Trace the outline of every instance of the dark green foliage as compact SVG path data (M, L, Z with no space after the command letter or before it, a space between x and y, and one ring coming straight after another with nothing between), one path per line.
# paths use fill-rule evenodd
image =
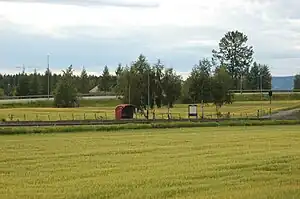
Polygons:
M17 95L21 96L25 96L28 95L29 91L29 87L30 79L28 75L23 73L19 78L18 81L18 85L16 91Z
M89 79L86 71L84 67L83 68L78 82L81 84L77 87L79 87L79 93L84 94L88 93L91 88Z
M29 93L31 95L37 95L41 94L41 89L40 80L38 75L36 71L37 70L35 70L33 75L30 75Z
M180 99L181 93L182 81L180 76L176 74L172 68L166 68L159 59L156 64L151 67L144 55L140 55L135 62L132 63L130 67L120 68L118 71L116 91L119 95L124 96L123 101L125 103L129 103L133 104L141 109L146 109L149 102L149 107L152 108L156 105L158 107L165 105L172 107L176 100Z
M48 87L49 85L49 89L50 95L55 87L54 82L53 80L51 71L47 68L44 74L40 79L41 83L41 94L44 95L48 95ZM49 82L48 80L49 78Z
M247 76L248 82L248 89L253 90L259 90L260 88L260 72L259 63L258 65L255 61L253 64L253 65L250 70L248 77Z
M176 74L172 68L168 68L170 69L166 69L161 82L162 84L162 88L161 92L163 97L163 105L168 105L168 107L172 108L174 104L175 101L178 100L181 94L181 86L182 88L181 78L180 76ZM158 92L157 94L159 95L160 93ZM159 103L156 104L159 105Z
M194 103L197 102L202 102L207 103L212 101L211 91L212 87L211 82L211 75L212 63L207 59L202 59L204 60L200 60L198 65L195 65L195 66L192 70L191 74L189 78L190 83L188 89L188 93L190 97L190 98Z
M109 70L107 66L105 66L101 77L100 78L100 82L99 87L98 87L100 91L102 91L107 92L111 90L112 82L111 83L112 78L109 72Z
M213 57L221 63L219 64L226 67L227 71L231 77L233 81L232 89L239 89L240 81L241 77L246 76L248 70L253 60L253 56L254 52L252 46L247 46L246 44L248 40L247 36L241 32L237 31L228 31L224 36L219 43L219 50L213 50Z
M75 107L78 105L77 90L75 86L75 82L74 82L72 77L73 75L73 69L71 64L64 72L63 70L63 75L59 82L58 83L56 88L54 92L54 105L57 107L64 107L62 108L69 107Z
M269 67L266 65L259 64L256 62L254 62L247 77L247 88L245 89L254 90L259 90L261 89L266 90L270 90L272 86L272 78Z
M212 78L212 90L211 94L212 96L213 102L216 106L216 110L218 114L219 113L219 109L225 104L233 103L232 102L233 95L229 92L232 84L232 80L230 76L226 70L226 67L224 66L221 67L216 69L215 72L214 76Z
M296 74L298 75L295 75L294 80L294 90L299 90L300 88L300 74Z

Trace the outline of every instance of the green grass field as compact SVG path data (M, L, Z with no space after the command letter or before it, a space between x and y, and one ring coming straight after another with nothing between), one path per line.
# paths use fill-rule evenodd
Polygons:
M54 198L60 199L129 198L200 198L263 199L300 198L300 141L299 126L272 126L268 127L232 127L154 130L145 132L141 130L104 133L87 133L34 135L0 136L0 199L32 199L37 198L50 199Z
M100 118L109 119L114 119L114 112L115 106L113 106L108 102L104 102L102 106L99 104L95 107L69 108L64 109L54 108L12 108L0 109L0 119L11 120L47 120L59 120L86 119L96 119ZM221 112L225 115L230 111L231 117L252 117L257 116L257 110L263 108L263 111L268 114L271 107L272 112L300 105L300 101L295 100L293 101L275 101L270 105L268 101L258 102L260 101L244 102L235 102L230 105L226 105L221 108ZM170 110L173 118L187 118L188 110L188 105L178 104ZM215 106L212 104L205 106L204 111L205 117L214 118L216 117L216 113ZM167 118L167 108L162 108L160 109L156 109L156 118ZM199 106L198 111L201 112L200 105ZM143 118L140 114L137 118ZM11 114L14 117L10 117Z

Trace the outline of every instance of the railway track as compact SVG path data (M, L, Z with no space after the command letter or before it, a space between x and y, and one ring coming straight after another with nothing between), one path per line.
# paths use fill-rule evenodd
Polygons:
M139 120L135 119L131 120L72 120L50 121L12 121L0 122L0 127L40 127L61 126L70 126L91 125L102 125L135 124L148 124L157 123L178 122L214 122L229 121L250 120L270 120L270 118L243 118L227 119L221 118L223 119L168 119L161 119L151 120L153 119L145 120L147 119Z

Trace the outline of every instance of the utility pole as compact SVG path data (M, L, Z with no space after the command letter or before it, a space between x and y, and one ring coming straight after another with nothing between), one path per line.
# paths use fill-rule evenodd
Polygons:
M48 101L50 98L50 55L48 52L47 57L47 63L48 77Z
M129 104L131 104L131 87L129 83Z
M22 74L26 73L25 72L25 65L23 63L21 68L21 66L18 66L15 68L22 69Z
M128 89L128 94L129 104L131 104L131 88L130 75L128 71L127 75Z
M240 82L240 92L242 95L243 83L243 75L241 75Z
M148 100L147 113L147 117L149 120L149 114L150 100L150 69L149 67L148 76Z
M262 75L261 66L260 69L260 81L261 95L261 116L263 112L263 88L262 85L263 87L262 80Z

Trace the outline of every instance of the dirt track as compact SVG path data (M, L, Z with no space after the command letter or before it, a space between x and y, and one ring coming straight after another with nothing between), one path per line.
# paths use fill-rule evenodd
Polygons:
M277 113L272 114L271 116L269 115L268 115L261 117L265 119L268 118L274 119L291 120L295 120L300 119L300 109L292 109L294 110L281 111Z

